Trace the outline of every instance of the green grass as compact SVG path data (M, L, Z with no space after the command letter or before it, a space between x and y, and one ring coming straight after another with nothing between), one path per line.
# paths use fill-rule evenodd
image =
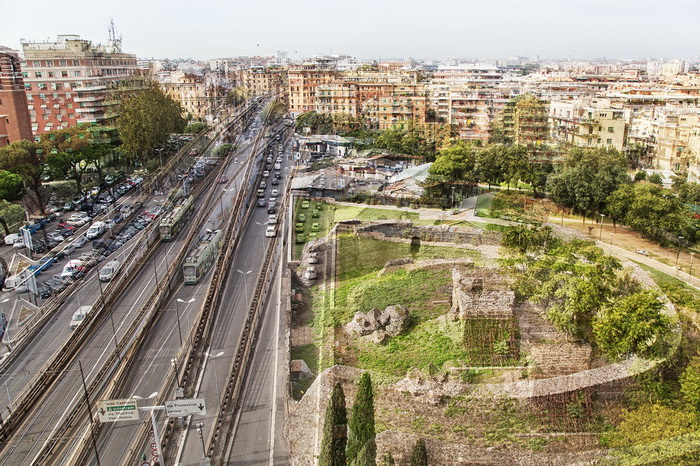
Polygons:
M696 311L700 308L700 291L688 285L684 282L674 277L644 264L638 263L639 266L647 272L663 292L670 300L673 304Z
M389 260L407 257L412 257L417 260L444 258L454 258L469 257L476 261L480 260L480 252L473 250L453 247L426 245L422 245L416 250L412 250L410 243L388 242L365 237L361 237L350 234L339 235L338 262L337 272L339 280L344 280L362 275L381 269Z
M338 205L330 208L335 207L334 213L336 222L355 219L366 221L370 221L396 219L407 219L413 221L419 221L419 215L417 212L388 209L382 209L367 207L360 205L352 206Z
M411 331L393 338L383 345L376 345L370 342L358 340L355 348L357 356L358 366L363 369L378 371L397 376L404 376L411 367L425 369L431 366L440 370L448 361L458 361L462 363L468 359L461 341L461 331L459 322L438 323L435 319L417 324Z

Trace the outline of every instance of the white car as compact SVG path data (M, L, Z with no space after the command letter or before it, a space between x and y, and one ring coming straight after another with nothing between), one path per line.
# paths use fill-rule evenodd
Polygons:
M271 192L271 196L274 197L280 196L279 195L279 191L277 189L273 189Z
M91 308L91 306L81 306L73 315L70 324L70 328L73 329L77 328L81 324Z
M276 228L273 226L268 226L266 229L265 236L268 237L275 237L276 235Z
M277 224L278 220L278 216L275 214L271 214L268 218L268 224L275 225L273 224Z

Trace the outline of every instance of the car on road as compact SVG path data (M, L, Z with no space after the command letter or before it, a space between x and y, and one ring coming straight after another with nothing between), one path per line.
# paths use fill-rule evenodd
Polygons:
M271 194L272 197L276 197L279 196L279 190L277 189L272 189Z
M73 244L74 248L80 248L84 246L88 241L87 237L84 235L80 235L80 236L76 238L73 242Z
M277 224L278 220L278 216L275 214L268 216L268 223L271 224Z
M643 249L637 249L635 252L641 255L647 256L649 255L647 251Z
M104 282L108 282L112 280L116 274L120 266L120 261L110 261L100 270L99 277L99 281Z
M91 306L80 306L78 310L74 313L72 317L69 325L70 329L74 329L78 327L84 320L91 308Z
M44 283L51 288L54 294L59 293L65 289L67 285L66 281L62 280L59 278L51 278Z
M266 201L264 197L262 197L258 199L257 204L258 207L265 207L266 205Z
M276 228L273 226L267 226L265 234L266 237L275 237L276 235Z
M273 178L270 183L271 183L271 185L275 186L279 185L279 180L277 178Z
M270 214L274 214L277 212L277 208L276 205L272 204L269 204L267 208L267 213Z
M228 182L228 178L226 176L222 175L218 176L220 177L217 177L216 182L219 184L227 183Z
M266 169L263 173L263 178L264 176L266 178L270 176L270 172L267 170Z

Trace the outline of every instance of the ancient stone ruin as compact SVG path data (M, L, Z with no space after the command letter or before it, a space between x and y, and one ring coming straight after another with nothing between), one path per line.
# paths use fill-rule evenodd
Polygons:
M346 332L365 337L378 344L384 343L389 337L393 337L398 335L406 329L409 323L410 316L408 311L403 305L392 305L386 307L384 311L380 311L375 308L366 313L357 312L353 318L345 327Z

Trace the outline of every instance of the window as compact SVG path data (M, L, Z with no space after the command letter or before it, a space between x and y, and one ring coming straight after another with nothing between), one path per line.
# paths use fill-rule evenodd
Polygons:
M72 65L74 66L78 66L80 65L80 61L78 60L72 60Z
M24 71L26 72L22 72L23 78L29 78L29 76L28 72Z
M607 139L607 141L606 141L608 145L612 145L613 141L612 139Z
M42 76L42 72L35 72L35 77L37 78L41 78Z
M66 71L61 71L61 77L65 78L68 77L68 72Z
M50 67L54 66L53 63L53 61L46 61L46 66L48 67Z
M60 60L59 62L60 66L67 66L67 61L65 60Z
M32 64L33 67L39 67L41 66L41 62L39 61L33 61Z
M48 73L48 77L50 78L54 78L55 77L55 73L53 71L49 71Z
M27 91L31 91L32 88L31 85L32 84L26 83L23 85L25 86L25 90Z
M81 75L81 71L77 70L76 70L74 71L73 72L73 77L80 77Z
M46 84L44 83L38 83L38 88L41 90L46 90L47 88Z
M612 127L608 127L608 133L614 133L614 128Z

